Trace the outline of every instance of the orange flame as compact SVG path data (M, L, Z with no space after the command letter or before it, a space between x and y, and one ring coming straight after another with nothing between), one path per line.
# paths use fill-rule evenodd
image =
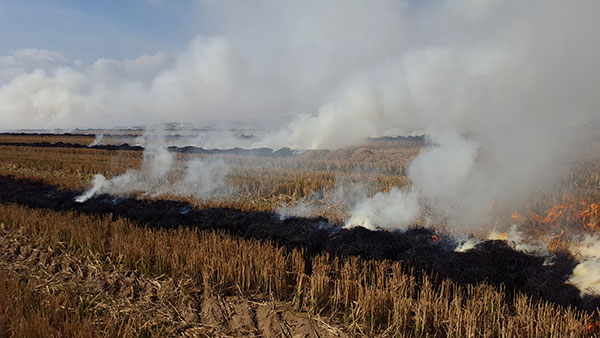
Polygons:
M598 330L600 327L600 321L596 321L588 325L587 330L588 334L595 334Z
M600 203L574 202L574 198L565 195L561 200L569 202L553 206L540 213L529 210L528 214L513 213L511 216L511 221L520 226L522 231L527 235L548 243L548 249L552 251L558 251L567 250L568 244L564 237L567 231L600 231Z
M514 221L516 221L522 223L525 221L525 217L517 213L512 213L511 219Z
M577 215L584 223L584 227L590 230L600 230L600 204L596 203L592 203L584 210ZM585 202L581 205L585 207Z
M593 203L589 204L581 201L579 209L575 204L564 204L554 206L544 211L543 216L533 211L529 211L529 218L518 213L513 213L511 219L515 222L522 224L527 223L533 225L553 225L558 226L563 230L575 225L583 226L583 229L595 231L600 230L600 203Z
M433 234L432 237L432 241L434 244L440 242L441 242L442 238L443 237L436 235L438 234Z
M543 218L542 223L548 224L556 222L565 212L573 210L574 206L575 205L569 204L563 204L565 205L561 205L555 206L545 211L546 216Z

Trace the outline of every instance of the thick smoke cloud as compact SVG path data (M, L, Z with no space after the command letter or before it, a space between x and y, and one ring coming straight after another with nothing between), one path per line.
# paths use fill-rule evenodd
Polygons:
M190 196L200 200L216 197L223 197L233 190L227 186L225 180L230 171L230 165L221 159L207 158L196 158L185 161L177 161L176 156L165 147L166 141L160 135L160 131L150 129L144 137L145 141L142 165L139 169L130 169L124 173L109 179L101 174L96 174L92 181L92 187L76 198L76 202L84 202L97 195L106 194L125 196L150 196L167 195Z
M3 128L105 126L154 122L272 121L278 118L292 118L292 122L256 141L252 146L307 148L336 148L358 143L367 137L394 134L427 133L436 146L424 152L408 169L413 184L409 191L394 191L360 203L356 210L377 210L377 220L356 211L353 224L390 228L407 226L425 203L458 226L467 228L477 222L483 210L492 199L511 198L552 181L576 159L579 147L598 126L600 101L600 69L597 58L600 47L599 23L600 3L593 0L536 0L525 2L490 0L407 1L313 0L299 2L266 0L250 2L199 0L201 33L180 51L161 52L131 60L99 60L90 66L70 61L53 52L35 50L17 51L3 59L0 110ZM407 209L401 218L389 208L395 204Z
M555 0L522 3L492 0L482 1L463 0L418 2L385 0L374 3L360 0L342 1L337 0L292 2L264 0L251 2L205 0L198 2L202 16L200 34L180 51L161 52L131 60L100 60L90 65L67 60L58 53L33 49L16 51L1 59L0 111L6 128L108 126L149 122L188 122L256 120L271 121L273 117L296 117L296 122L260 142L265 145L304 148L338 147L356 143L369 136L448 128L461 133L483 133L482 124L512 131L517 116L522 129L532 129L543 119L556 131L568 126L585 124L597 102L593 90L598 84L598 68L594 62L598 44L596 16L600 5L590 0L567 3Z
M199 1L202 22L209 27L198 27L199 35L180 50L146 55L134 60L101 59L90 65L66 59L58 53L41 50L36 51L39 56L25 60L24 51L16 51L6 57L28 63L27 67L4 66L0 87L0 112L5 123L2 128L55 128L108 126L163 122L182 122L203 123L215 121L262 121L285 120L298 114L315 112L350 74L377 63L389 48L395 48L398 28L403 25L395 9L400 6L393 2L370 4L361 1L327 2L310 1L302 3L263 1L248 3L225 1ZM43 54L55 54L60 63L50 65L40 60Z

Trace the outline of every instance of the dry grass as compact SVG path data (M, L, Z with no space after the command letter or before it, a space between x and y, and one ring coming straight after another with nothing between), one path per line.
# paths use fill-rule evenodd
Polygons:
M391 147L385 143L375 143L370 145L333 151L309 151L292 158L266 158L247 156L208 156L177 154L172 177L181 177L186 162L194 158L218 159L227 163L230 170L226 180L231 192L217 199L200 201L186 196L158 196L164 198L187 201L200 207L225 206L246 210L273 211L283 203L292 205L300 201L306 201L322 206L318 212L335 221L342 222L351 204L336 193L341 187L347 191L358 191L365 196L408 184L407 178L403 175L405 166L421 149L411 144L405 147ZM142 153L134 151L110 151L93 149L43 148L34 147L0 146L0 175L11 175L17 178L34 179L66 189L87 189L94 174L101 174L109 178L122 174L129 169L139 169L142 163ZM39 136L1 136L8 141L17 142L26 137L29 142L39 142L48 138ZM69 137L75 141L82 137Z
M336 258L325 254L310 258L301 251L279 248L269 243L238 239L219 232L201 232L193 229L165 230L152 230L136 226L123 219L108 216L96 217L42 210L35 210L13 205L0 205L0 215L5 233L26 233L39 244L51 248L61 247L64 252L77 257L91 257L105 266L123 266L146 278L170 278L177 284L202 295L235 295L253 298L271 298L290 303L298 310L333 321L351 335L380 336L447 336L464 337L487 336L525 337L544 336L553 337L584 336L591 317L583 313L536 301L520 294L513 299L506 299L504 291L484 284L463 287L446 280L438 282L433 277L408 270L399 262L362 260L358 258ZM40 323L44 327L55 323L76 321L72 328L60 326L55 330L79 330L92 323L77 321L76 302L71 294L44 295L48 302L66 302L59 321L48 321L44 312L30 310L38 299L28 290L27 281L20 283L8 278L6 286L15 290L5 294L19 292L28 296L19 300L20 312L10 310L15 303L2 303L2 313L21 313L15 322ZM99 314L93 321L94 328L105 327L112 318ZM129 330L139 333L140 323L131 323ZM199 316L192 307L190 320Z
M0 269L0 319L0 337L86 337L92 330L94 326L91 319L80 316L77 312L79 301L76 294L71 290L62 290L47 292L39 288L29 280L24 279L5 269Z
M223 333L214 326L202 326L203 308L191 305L199 297L230 296L276 300L351 335L377 336L524 337L575 337L587 335L587 325L598 328L590 315L530 299L522 294L508 300L505 291L483 284L465 287L411 270L400 262L373 261L324 255L310 257L301 251L277 247L270 243L239 239L219 232L203 232L192 229L150 230L111 215L97 217L28 209L13 205L0 205L3 238L14 238L17 248L26 242L42 251L55 252L54 258L91 266L90 279L108 282L88 285L83 289L75 287L82 280L77 273L59 273L41 266L34 279L32 270L24 267L16 272L5 265L0 266L0 295L12 295L0 298L0 336L75 336L79 335L112 336L174 335L179 324L189 328L205 328L195 333L212 336ZM295 203L302 200L327 203L321 213L333 220L342 221L350 204L334 193L341 181L348 190L359 189L366 195L409 184L403 169L421 149L415 145L375 143L364 146L333 151L312 151L293 158L274 159L228 156L220 157L233 167L228 182L236 193L221 199L200 201L184 196L159 196L189 202L198 207L226 206L242 210L272 211L282 203ZM60 149L1 146L0 151L0 174L39 180L68 189L85 189L96 172L111 177L141 166L141 152L86 149ZM520 207L540 213L552 206L575 200L593 202L599 200L600 168L595 161L582 163L554 193L540 192L536 200ZM138 287L158 284L169 292L158 302L142 302L125 288L128 273L133 273ZM91 301L97 292L105 298L85 316L80 315L81 304ZM16 140L4 135L4 142L55 142L47 138ZM178 154L178 165L195 156ZM63 281L60 288L51 288L59 276ZM15 258L0 254L5 263ZM59 141L73 143L77 136ZM511 205L504 208L520 211ZM253 332L265 332L256 327Z
M2 226L0 230L0 273L0 323L4 324L0 336L48 337L79 336L128 337L201 336L208 337L225 336L262 336L272 333L274 327L286 328L290 332L331 331L331 327L323 329L318 321L305 319L287 310L285 302L263 301L258 293L259 301L250 303L243 298L235 297L222 298L214 292L203 292L199 282L183 275L163 274L157 276L148 271L131 269L123 258L104 256L68 241L55 240L34 236L27 227ZM269 315L258 319L256 313L262 313L266 310ZM62 239L68 239L63 232ZM278 315L282 310L285 316Z
M67 143L80 144L87 145L91 143L94 139L94 137L86 136L64 135L57 134L55 135L49 135L51 134L44 135L26 134L14 135L0 134L0 142L6 142L37 143L41 142L56 143L60 142Z

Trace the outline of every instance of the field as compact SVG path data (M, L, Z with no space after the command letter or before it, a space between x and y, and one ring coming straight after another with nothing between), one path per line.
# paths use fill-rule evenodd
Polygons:
M118 199L102 195L82 204L73 200L89 186L96 173L111 178L143 166L144 153L134 150L114 150L69 146L93 143L92 135L24 135L0 134L0 293L0 336L257 336L344 337L348 336L521 337L594 336L598 331L598 298L581 298L577 289L563 282L574 268L574 258L555 242L556 263L549 268L541 258L517 252L501 240L485 242L480 248L463 253L447 252L442 232L416 227L400 235L363 229L339 230L352 205L360 198L410 184L405 175L407 165L426 145L416 140L374 140L362 146L332 151L311 151L282 157L229 154L193 154L175 151L175 163L165 182L175 181L183 175L184 164L195 158L227 163L226 192L203 199L167 191L147 196L135 191ZM530 198L526 204L508 206L524 225L531 223L532 231L554 226L569 214L564 212L554 218L546 212L555 206L585 202L586 219L570 219L567 226L591 232L596 230L585 226L596 222L593 206L600 201L600 164L592 154L557 185ZM280 212L287 209L302 209L301 216L281 220L272 212ZM106 138L105 143L118 144L124 137ZM590 155L598 150L590 145ZM310 205L307 211L297 206Z

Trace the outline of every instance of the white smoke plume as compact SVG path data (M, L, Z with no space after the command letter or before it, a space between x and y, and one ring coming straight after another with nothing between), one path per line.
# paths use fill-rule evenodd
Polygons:
M569 249L574 257L578 258L579 262L568 281L579 289L582 297L586 295L600 296L600 237L597 235L585 235L573 242Z
M123 174L107 180L102 174L95 175L92 181L92 187L81 195L76 198L76 202L84 202L96 195L103 194L122 195L140 194L144 196L154 196L164 194L170 194L184 196L192 196L200 200L223 195L230 191L225 182L226 177L229 172L229 166L222 160L218 159L194 158L183 164L184 173L182 178L174 180L170 177L177 170L175 156L164 146L165 142L164 138L156 135L162 135L153 131L151 137L145 137L145 147L141 169L130 169Z
M600 274L597 272L600 271L600 258L598 257L587 259L578 264L573 271L573 275L567 281L576 287L580 290L580 296L582 297L586 295L599 296L600 294Z
M346 213L365 201L370 191L376 191L378 188L375 182L366 182L360 176L368 172L361 170L355 170L348 176L339 175L335 177L335 186L330 189L321 189L316 191L312 194L303 198L297 202L293 203L282 203L276 210L282 220L291 217L312 217L323 216L333 209L342 214Z
M599 123L600 94L600 67L596 66L600 43L599 1L579 0L575 3L558 0L507 1L491 0L434 0L430 1L388 0L373 2L358 0L309 0L300 2L261 0L251 2L199 0L199 13L211 20L199 20L198 35L179 51L151 53L132 60L100 60L88 65L70 61L60 54L42 50L18 50L0 59L0 116L3 128L115 126L154 122L256 121L293 120L286 126L257 140L252 146L307 148L335 148L358 143L367 137L422 132L430 135L436 145L416 159L408 172L414 184L408 192L394 191L363 203L350 222L384 228L405 227L420 211L411 207L428 203L431 209L446 216L458 228L470 228L491 200L509 198L549 182L565 171L577 156L579 146ZM400 205L403 217L398 215L393 205Z
M227 186L225 180L230 171L229 165L224 160L194 159L186 163L187 166L183 180L176 183L174 188L177 193L183 195L192 196L199 200L221 196L231 192L231 187Z
M424 131L433 138L434 146L415 159L407 172L413 183L412 190L435 211L445 214L455 228L470 229L482 219L483 212L490 201L511 198L552 182L577 158L578 150L598 125L600 101L590 90L598 85L600 70L593 62L597 47L598 37L591 33L596 25L591 13L600 10L599 3L582 1L575 5L554 1L544 2L533 1L526 4L510 2L491 2L474 17L464 17L462 27L448 26L448 33L436 32L435 37L442 35L445 39L410 50L395 59L364 75L371 95L378 110L372 110L376 123ZM403 194L388 195L371 201L375 210L386 208L383 204L405 206L407 196ZM447 2L433 10L446 24L459 17L446 6L460 2ZM365 210L357 210L348 225L373 226L374 221L364 218ZM324 115L325 121L342 120L348 115L341 109L333 119L330 112ZM381 222L396 222L396 228L405 228L415 217ZM481 21L503 23L494 27ZM301 129L313 130L317 127L300 126ZM461 29L467 27L474 28L470 33ZM553 29L545 29L550 23L554 23ZM440 28L434 23L430 29ZM414 215L416 211L412 210L406 214ZM530 20L535 15L539 20Z
M293 204L281 204L276 210L276 212L279 216L281 221L291 217L315 217L319 216L319 211L317 207L306 200L302 200L297 203Z
M352 216L349 220L346 225L349 228L356 226L362 226L369 229L378 229L393 230L405 227L414 223L419 215L419 204L417 194L413 191L406 192L395 188L388 192L381 192L370 198L358 203L352 212Z
M465 200L464 197L468 196L469 181L472 177L477 153L477 144L466 140L458 135L447 132L433 141L438 145L422 152L410 165L408 169L408 176L413 181L409 191L402 191L398 189L393 189L389 192L382 192L358 204L352 212L352 217L347 223L347 227L361 226L371 229L379 228L391 230L396 229L404 229L414 223L419 215L422 201L426 201L437 210L433 211L444 213L448 217L463 215L469 210L464 207L472 205L474 201ZM456 196L464 196L458 200ZM476 207L484 207L482 204Z
M260 0L247 5L236 1L206 1L199 1L200 13L211 20L200 20L199 35L179 51L164 51L124 60L100 59L90 65L68 60L58 52L32 49L18 50L0 58L0 112L5 129L16 128L95 127L173 121L202 122L212 120L240 121L247 120L271 121L275 118L296 118L296 122L265 139L261 144L302 148L335 147L358 142L366 137L401 132L425 131L436 125L477 132L482 121L496 121L499 128L511 127L513 117L523 115L522 123L528 126L556 110L588 110L592 107L596 68L592 60L597 50L595 13L598 5L595 1L581 0L575 5L556 0L527 2L458 0L417 2L408 0L383 0L375 4L357 0L311 0L299 2ZM575 124L585 123L584 115L577 113L570 119Z
M528 1L474 0L383 0L379 1L337 0L273 1L197 0L202 18L197 36L179 51L153 52L132 60L101 59L89 64L69 60L58 52L36 49L17 50L0 58L0 117L3 129L96 127L164 122L292 121L278 130L252 141L252 146L289 147L298 149L335 148L356 144L368 137L422 132L431 136L431 147L414 160L407 172L413 183L407 190L394 189L357 203L347 225L394 230L409 227L426 209L444 217L454 229L469 230L482 225L483 212L491 200L508 200L555 181L578 157L580 150L600 124L600 69L597 58L600 53L600 2L596 0L534 0ZM149 147L141 170L133 170L109 180L97 175L93 188L79 199L83 200L97 193L168 192L173 185L165 184L174 159L162 147ZM223 164L188 163L189 172L179 185L207 195L220 189L209 184L222 181ZM578 266L570 282L583 289L598 293L597 279L588 273L599 265L592 255Z
M104 134L98 134L94 137L96 138L89 144L88 143L88 147L93 147L101 144L104 137Z

